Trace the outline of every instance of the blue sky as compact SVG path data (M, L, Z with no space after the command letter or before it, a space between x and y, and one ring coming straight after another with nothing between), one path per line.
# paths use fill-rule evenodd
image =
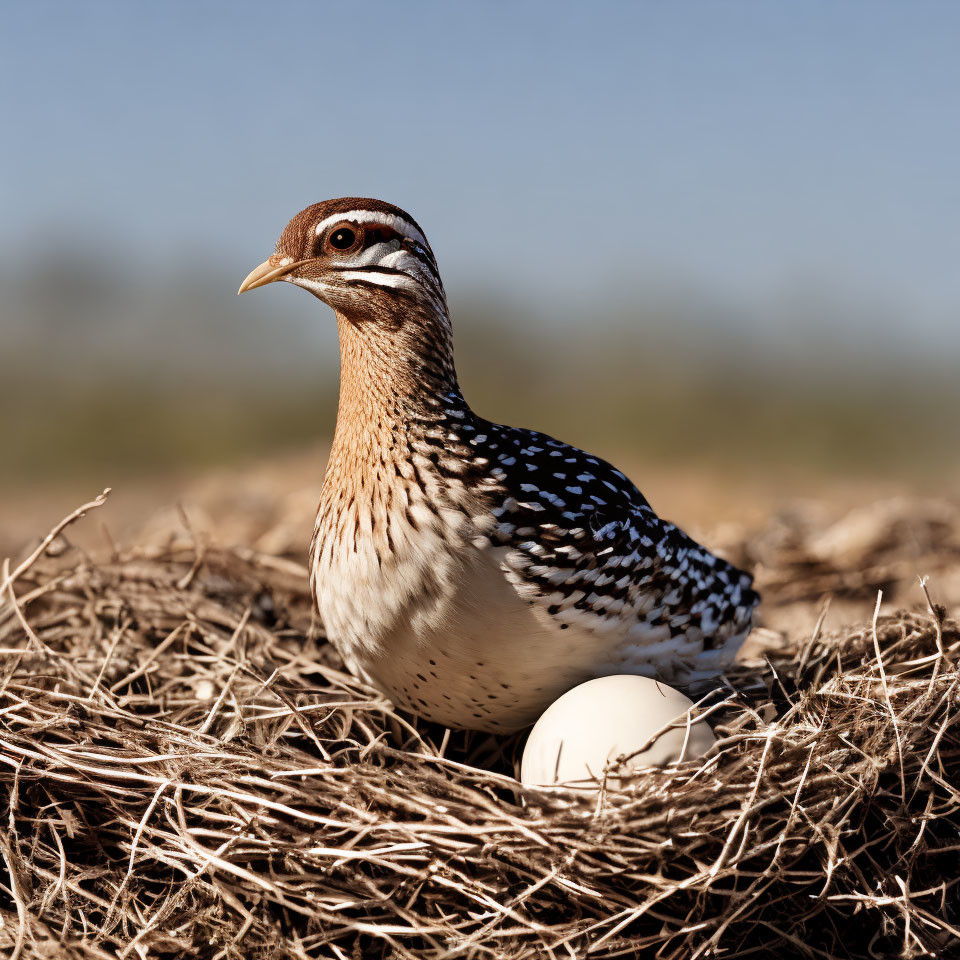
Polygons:
M407 208L426 228L452 292L488 288L543 307L594 301L599 293L627 301L649 286L679 284L758 311L798 290L854 302L877 322L955 349L960 345L960 5L949 3L828 2L448 3L38 2L5 4L0 59L5 136L0 158L0 252L8 261L47 247L80 249L159 263L195 258L234 267L238 278L269 253L288 217L315 200L350 194L379 196Z

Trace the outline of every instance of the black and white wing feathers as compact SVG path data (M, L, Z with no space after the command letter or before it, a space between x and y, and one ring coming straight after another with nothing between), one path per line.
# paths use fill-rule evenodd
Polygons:
M709 552L676 526L659 518L633 483L607 462L538 432L478 421L467 441L474 449L485 448L494 527L490 539L505 550L502 565L520 595L542 608L561 630L575 628L620 637L623 667L666 676L714 671L730 659L749 630L752 612L759 599L749 575Z

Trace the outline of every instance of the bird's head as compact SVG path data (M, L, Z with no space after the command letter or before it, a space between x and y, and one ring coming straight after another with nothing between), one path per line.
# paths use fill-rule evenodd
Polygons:
M373 199L343 198L316 203L300 212L288 223L277 244L276 252L247 276L239 288L238 294L282 279L304 288L348 318L396 317L398 307L419 312L445 312L444 292L433 254L422 230L410 215L393 205Z

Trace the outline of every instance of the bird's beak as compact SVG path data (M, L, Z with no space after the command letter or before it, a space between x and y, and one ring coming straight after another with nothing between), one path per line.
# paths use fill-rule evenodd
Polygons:
M250 272L239 287L238 295L252 289L266 285L282 278L307 261L294 261L290 258L278 258L274 256L265 261Z

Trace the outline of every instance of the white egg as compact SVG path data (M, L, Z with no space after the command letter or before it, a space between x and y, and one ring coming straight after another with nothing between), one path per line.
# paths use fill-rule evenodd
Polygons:
M521 767L521 781L528 786L548 786L556 784L596 788L607 764L612 764L619 757L641 751L630 759L629 767L662 766L674 761L694 759L707 752L715 740L709 725L688 712L695 704L680 692L656 680L634 675L617 675L596 678L571 689L552 704L535 724L525 745Z

